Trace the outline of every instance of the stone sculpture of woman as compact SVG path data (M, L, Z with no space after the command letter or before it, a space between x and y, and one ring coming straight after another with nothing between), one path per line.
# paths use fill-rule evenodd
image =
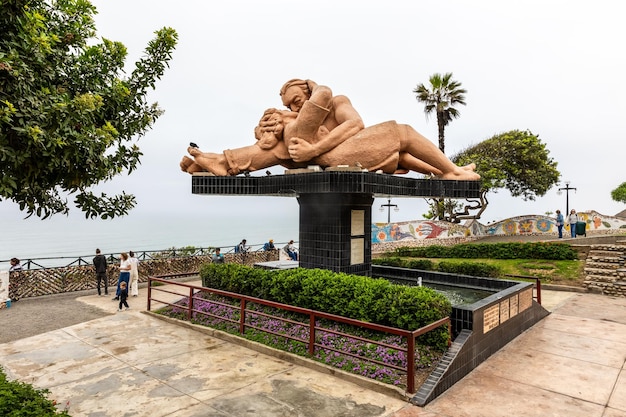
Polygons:
M182 170L187 172L208 171L216 175L236 175L243 171L253 171L277 165L294 168L316 165L323 167L342 165L359 166L370 171L381 171L387 173L404 173L411 171L434 175L443 179L476 180L481 177L474 171L474 164L463 167L456 166L431 142L409 126L390 121L364 128L362 120L346 96L334 96L328 87L320 86L309 80L294 79L286 83L280 91L283 103L290 111L267 109L255 130L257 141L254 145L236 149L225 150L223 154L205 153L192 146L187 150L194 159L185 156L180 164Z

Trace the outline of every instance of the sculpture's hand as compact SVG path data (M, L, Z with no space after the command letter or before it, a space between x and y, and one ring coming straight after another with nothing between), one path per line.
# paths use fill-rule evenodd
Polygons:
M260 121L258 127L260 127L261 131L264 132L273 131L277 123L278 122L274 119L270 119L269 116L267 119L263 120Z
M318 84L311 80L306 79L308 80L306 80L307 87L308 87L310 92L312 93L315 88Z
M291 138L288 149L289 154L292 160L296 162L306 162L311 160L317 156L316 148L310 143L300 138L295 137Z
M276 135L271 133L266 133L261 136L261 137L257 143L257 145L262 149L266 149L264 150L270 149L277 145L279 140L278 139Z

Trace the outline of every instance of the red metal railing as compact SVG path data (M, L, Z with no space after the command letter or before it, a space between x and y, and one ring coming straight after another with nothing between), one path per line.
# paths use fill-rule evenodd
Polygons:
M541 282L539 278L535 278L535 282L536 294L535 298L536 298L538 304L542 305L541 296Z
M170 301L154 297L153 292L157 292L174 295L178 297L187 297L189 301L186 311L187 320L191 320L194 313L216 318L238 326L240 334L244 334L247 328L308 344L308 354L313 357L316 348L333 351L340 354L405 372L407 376L407 392L412 394L416 392L415 381L415 360L416 338L442 326L447 325L448 335L448 347L451 343L452 333L450 317L446 317L419 329L411 331L361 321L326 313L279 303L235 293L171 281L155 277L149 277L147 301L147 310L151 312L151 307L154 302L164 305L180 307L176 302L180 300ZM316 336L322 333L328 333L399 351L406 354L406 368L381 362L371 358L316 343ZM399 346L392 345L358 336L344 333L317 325L317 318L363 328L386 334L396 335L406 339L406 348ZM194 296L200 293L208 293L235 300L239 300L239 306L212 300L210 302L226 308L239 310L239 318L235 320L194 309L194 302L201 299ZM261 316L299 326L308 326L308 338L305 339L286 334L273 332L251 324L245 319L255 315ZM301 314L309 317L308 323L298 321L247 308L251 303ZM184 293L174 291L167 287L152 286L156 282L186 289Z

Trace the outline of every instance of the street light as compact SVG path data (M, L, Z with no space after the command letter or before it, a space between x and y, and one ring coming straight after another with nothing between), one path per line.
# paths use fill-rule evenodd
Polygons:
M566 186L562 188L559 188L557 194L561 195L563 190L565 190L566 194L566 216L569 215L569 191L572 190L576 191L577 189L568 185L570 185L570 181L565 181Z
M389 225L390 221L390 213L391 207L394 207L394 211L399 211L399 209L397 205L396 204L392 204L391 205L390 200L389 198L387 204L381 204L380 210L381 212L384 211L384 207L387 207L388 214L388 218L387 222Z

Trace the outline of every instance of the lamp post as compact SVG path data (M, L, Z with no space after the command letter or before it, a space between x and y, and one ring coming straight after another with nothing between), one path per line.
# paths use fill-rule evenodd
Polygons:
M388 197L388 201L387 204L381 204L380 211L382 212L384 209L384 207L387 207L388 215L387 223L389 224L390 222L390 213L391 207L394 207L394 211L399 211L399 209L397 205L396 204L392 204L391 205L390 200Z
M562 191L565 190L566 194L566 216L569 215L569 191L572 190L576 191L577 189L573 187L570 187L570 183L569 181L565 181L565 187L561 188L558 189L558 195L562 194Z

